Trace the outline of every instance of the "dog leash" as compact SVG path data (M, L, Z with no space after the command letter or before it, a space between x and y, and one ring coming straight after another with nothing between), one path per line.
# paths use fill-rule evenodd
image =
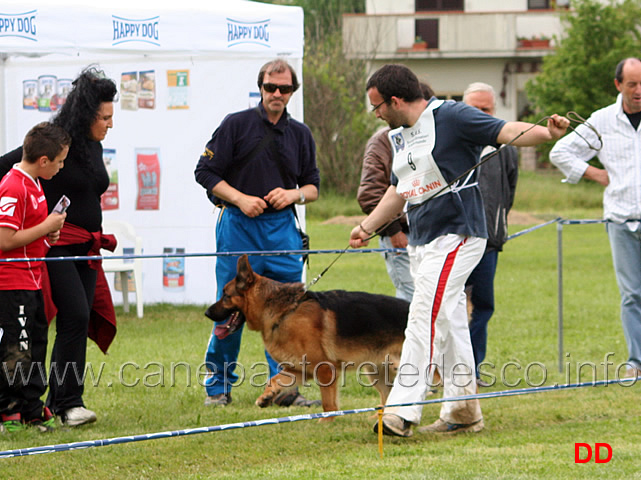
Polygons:
M307 285L304 288L305 292L306 291L318 282L321 278L336 262L350 247L348 243L348 246L342 250L326 268L318 275Z
M420 205L423 205L431 200L460 180L468 175L474 170L490 159L497 155L502 149L511 144L541 122L551 117L547 116L520 133L508 143L500 146L500 148L489 154L482 160L474 166L461 174L442 188L435 194ZM408 214L406 213L419 205L415 205L410 207L405 211L392 219L388 222L374 231L370 236L366 238L363 242L367 242L379 235L379 232L385 230L390 224ZM339 253L329 265L306 286L305 290L309 289L319 281L324 275L338 260L350 247L349 243L348 246Z
M472 167L465 171L460 175L439 190L432 196L420 204L414 205L406 209L406 210L375 230L370 236L363 240L363 242L368 242L375 237L392 223L406 215L412 209L425 204L456 183L465 177L469 175L483 164L496 156L505 148L511 145L521 137L538 125L552 117L550 116L545 116L526 129L522 131L507 143L502 145L497 149L486 156ZM594 146L570 124L568 127L582 139L586 142L589 148L597 152L601 150L603 144L601 135L589 122L574 111L570 111L566 113L566 118L571 122L577 123L577 126L584 125L595 133L599 142L598 148ZM317 283L324 275L350 247L349 243L322 272L318 275L305 287L305 291Z

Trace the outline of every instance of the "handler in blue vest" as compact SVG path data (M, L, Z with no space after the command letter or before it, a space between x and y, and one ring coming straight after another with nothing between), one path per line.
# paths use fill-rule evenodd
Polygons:
M262 99L258 107L228 115L214 133L198 163L195 172L196 181L204 187L212 200L222 208L216 228L216 252L235 251L299 250L303 247L293 209L293 204L304 204L315 201L319 194L320 178L315 156L315 143L307 125L290 118L286 106L299 85L294 69L285 60L277 59L264 64L257 77ZM207 366L211 373L206 382L207 397L204 405L224 406L231 402L231 386L239 378L234 371L240 347L242 329L227 336L224 322L219 322L212 333L206 354ZM300 255L250 257L251 266L257 273L281 282L301 282L303 263ZM237 257L220 256L216 262L217 299L222 296L223 287L236 276ZM275 403L282 406L294 405L305 406L317 405L321 402L307 400L296 391L276 397ZM277 365L266 350L270 378L278 372Z
M506 144L518 137L515 145L532 145L560 138L569 124L567 119L554 114L548 121L547 128L520 122L505 122L466 104L423 98L419 82L413 72L403 65L385 65L375 72L367 83L367 93L376 115L390 125L389 137L394 155L391 185L373 212L351 232L350 245L355 248L365 245L371 234L401 213L408 201L409 244L407 248L416 289L411 304L399 368L392 390L387 400L387 404L411 404L422 401L431 384L430 378L434 364L439 367L444 384L444 398L476 394L475 367L468 327L464 284L485 251L487 232L482 199L475 172L465 174L478 163L482 148L486 145ZM440 433L477 432L485 428L478 400L443 402L439 419L418 431ZM406 437L412 434L412 427L421 421L422 405L385 408L382 433ZM462 175L460 181L447 185ZM432 357L436 350L439 358Z

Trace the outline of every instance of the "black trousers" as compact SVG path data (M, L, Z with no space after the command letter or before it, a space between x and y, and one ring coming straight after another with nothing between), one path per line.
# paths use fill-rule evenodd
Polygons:
M47 265L51 286L52 298L58 310L56 318L56 335L51 358L49 380L49 393L46 404L55 413L59 415L72 407L84 406L82 397L84 392L84 375L86 360L86 348L90 313L95 291L97 272L90 268L87 261L48 261ZM85 256L89 250L89 243L85 244L53 247L47 256Z
M41 290L0 290L0 327L2 331L0 338L0 413L7 414L21 413L23 421L41 417L43 405L41 398L46 390L47 374L45 365L46 357L48 328Z

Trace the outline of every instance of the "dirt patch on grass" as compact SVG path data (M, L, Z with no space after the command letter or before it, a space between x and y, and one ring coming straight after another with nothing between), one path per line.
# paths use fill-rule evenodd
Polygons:
M511 210L508 215L508 223L511 225L534 225L543 223L543 220L529 213ZM365 217L365 215L351 216L345 216L341 215L329 219L321 223L326 225L334 224L354 226L358 225Z
M511 210L508 214L508 225L534 225L544 223L544 220L526 212L522 212Z
M321 223L328 226L333 224L338 225L344 225L355 226L359 224L366 216L365 215L353 216L345 216L341 215L328 219Z

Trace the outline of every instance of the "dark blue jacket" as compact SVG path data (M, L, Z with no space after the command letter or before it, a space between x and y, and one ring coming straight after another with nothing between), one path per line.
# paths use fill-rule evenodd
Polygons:
M320 187L320 177L315 158L315 144L310 130L306 125L291 118L285 111L276 125L269 122L261 101L258 107L230 114L222 122L214 133L198 163L195 172L196 181L206 189L209 194L220 181L224 180L230 185L245 194L263 198L273 189L279 187L290 189L310 184ZM273 140L247 161L253 151L270 129L273 130ZM287 175L283 179L277 162L281 162L282 169ZM275 212L270 206L265 212Z

